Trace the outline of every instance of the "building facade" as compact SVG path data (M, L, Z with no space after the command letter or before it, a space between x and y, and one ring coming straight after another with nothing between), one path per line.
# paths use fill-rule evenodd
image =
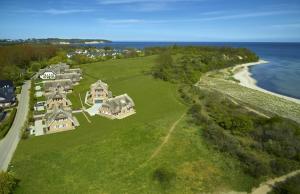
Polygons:
M70 100L67 99L65 94L58 91L56 91L49 95L46 102L46 107L48 112L51 111L53 111L55 109L63 109L65 110L70 109L69 107L71 104Z
M45 117L45 124L46 128L45 129L45 133L49 134L50 133L54 133L69 130L75 129L76 123L75 125L75 121L70 110L56 109L55 109L51 112L46 114Z
M97 103L102 103L106 101L107 100L112 97L112 93L109 89L108 85L100 80L97 81L97 82L91 85L89 95L88 97L89 101L90 102L94 104Z

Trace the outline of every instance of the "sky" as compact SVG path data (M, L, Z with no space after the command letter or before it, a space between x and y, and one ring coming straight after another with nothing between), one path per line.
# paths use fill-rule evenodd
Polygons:
M31 38L92 38L106 39L114 41L167 41L228 42L300 42L300 0L179 0L0 0L0 38L18 39Z

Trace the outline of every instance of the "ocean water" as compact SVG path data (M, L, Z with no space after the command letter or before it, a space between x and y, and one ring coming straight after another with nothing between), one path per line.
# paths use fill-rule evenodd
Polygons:
M95 46L99 47L110 46L114 48L120 49L127 48L136 48L141 49L146 47L159 46L169 46L175 44L185 46L190 45L197 46L201 45L212 46L221 46L242 47L250 49L259 55L261 59L269 61L269 64L257 65L250 68L253 78L257 80L257 85L267 90L284 95L300 99L300 43L252 43L208 42L111 42L113 43L99 44Z

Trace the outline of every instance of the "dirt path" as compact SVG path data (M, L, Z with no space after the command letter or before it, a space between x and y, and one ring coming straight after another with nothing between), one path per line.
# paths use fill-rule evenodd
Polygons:
M183 118L185 117L186 113L185 113L181 115L180 118L175 121L170 128L162 143L156 148L152 154L145 162L140 165L135 169L128 174L131 175L137 171L139 169L145 166L154 158L158 155L164 146L166 144L167 144L173 131L174 131L176 127Z
M152 160L153 158L157 156L163 147L168 141L172 133L180 121L184 118L185 114L186 113L182 114L180 118L172 124L171 128L170 128L168 133L164 139L164 140L160 145L153 153L149 158L147 161L148 162Z
M252 189L252 190L251 194L266 194L271 191L273 186L278 182L282 182L289 178L294 176L300 173L300 170L295 170L297 171L294 171L280 177L279 177L272 179L269 180L261 184L260 185L258 188Z

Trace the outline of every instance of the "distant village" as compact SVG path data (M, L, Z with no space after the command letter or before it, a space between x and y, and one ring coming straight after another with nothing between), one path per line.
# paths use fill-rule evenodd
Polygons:
M30 134L37 136L65 131L74 129L80 125L74 114L82 113L86 117L86 112L91 116L99 115L111 119L123 119L135 113L134 107L135 105L129 94L125 94L118 96L113 96L107 84L100 80L97 81L91 85L89 91L86 92L84 103L81 110L72 110L72 102L67 98L67 94L72 92L74 86L80 84L80 80L82 79L82 72L80 68L71 69L69 65L62 63L60 64L52 65L44 69L42 69L36 74L35 79L36 82L34 90L37 98L45 97L45 101L37 101L34 106L34 110L38 112L42 112L42 114L34 114L34 125L30 127ZM88 108L84 108L86 104Z
M104 57L109 57L113 59L121 58L123 57L130 56L134 55L141 56L143 55L143 51L138 49L118 49L107 47L103 47L105 48L78 48L71 52L67 53L67 56L69 59L77 55L79 55L87 57L91 59L103 58Z

